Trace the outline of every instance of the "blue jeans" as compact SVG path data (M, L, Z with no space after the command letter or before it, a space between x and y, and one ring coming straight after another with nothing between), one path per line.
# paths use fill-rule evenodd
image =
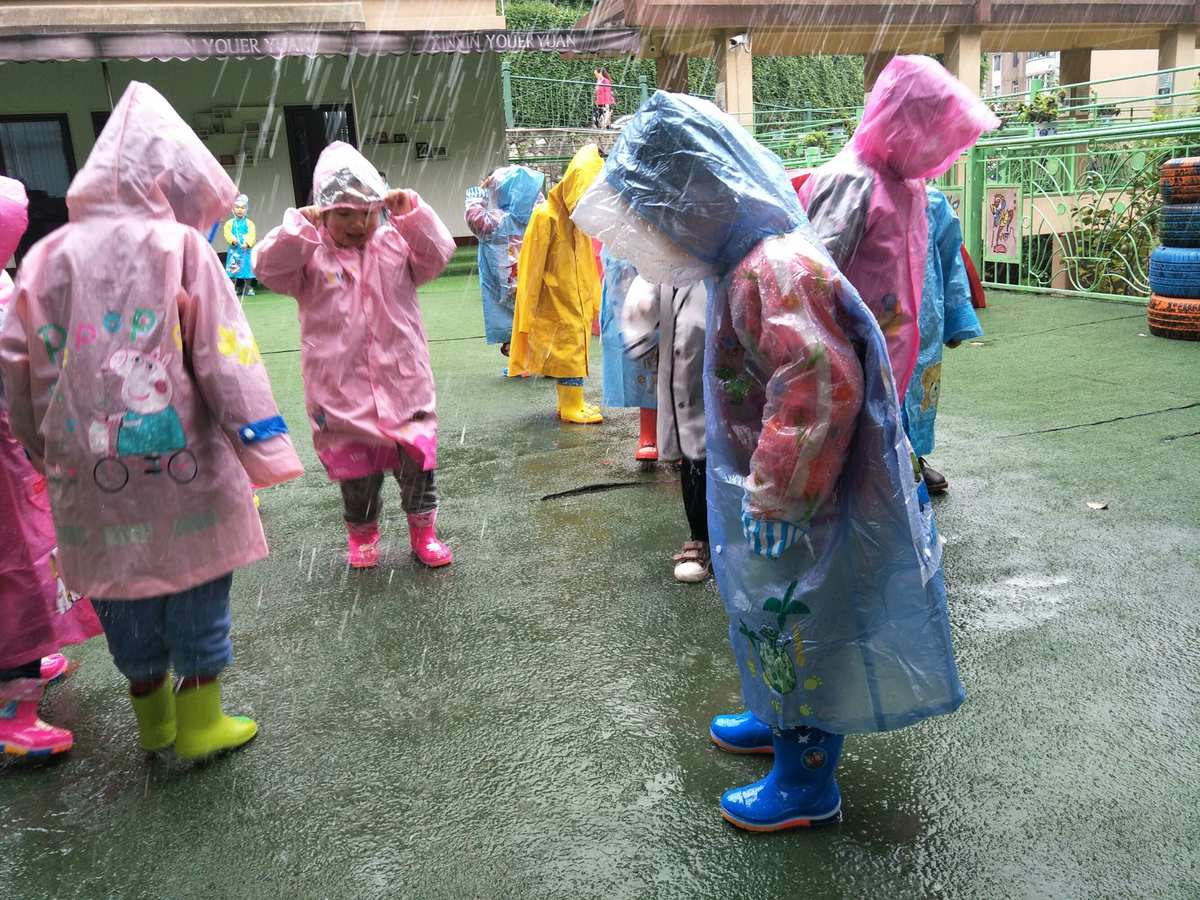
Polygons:
M131 682L151 681L165 675L171 667L178 677L215 677L232 662L230 589L232 584L232 573L180 593L133 600L92 599L93 606L102 625L110 652L119 671Z

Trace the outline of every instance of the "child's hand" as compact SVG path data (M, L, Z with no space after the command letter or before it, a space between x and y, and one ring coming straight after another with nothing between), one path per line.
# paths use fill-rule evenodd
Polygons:
M415 206L410 192L406 190L393 190L388 193L385 198L385 204L388 211L391 215L399 217L406 215L414 210Z
M298 210L298 213L310 222L315 228L320 228L321 224L321 211L319 207L315 206L306 206Z

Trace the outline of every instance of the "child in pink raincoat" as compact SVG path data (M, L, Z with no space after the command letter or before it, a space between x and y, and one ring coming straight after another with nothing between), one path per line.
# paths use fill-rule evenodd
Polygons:
M440 218L411 191L390 191L375 168L351 146L336 141L323 151L314 171L314 206L287 210L283 224L270 232L254 250L254 271L264 285L297 298L302 338L302 371L315 448L329 475L342 488L350 565L360 569L377 565L383 474L392 472L399 482L414 554L428 567L450 565L452 552L435 534L438 499L436 484L437 430L434 383L416 288L441 274L455 250L454 240Z
M903 397L917 361L919 348L918 319L924 276L928 238L925 181L943 175L983 132L998 127L999 119L935 60L921 56L897 56L885 67L868 99L861 122L850 143L834 159L817 169L797 190L811 222L839 268L853 284L875 316L886 338L898 393Z
M24 258L9 313L0 336L0 367L6 380L13 430L48 481L63 579L69 588L91 596L117 667L129 681L143 749L154 752L174 744L176 755L190 760L246 744L258 730L253 720L223 714L218 676L232 661L230 594L232 571L268 555L262 525L251 501L250 482L276 484L303 474L240 304L217 256L200 231L231 205L238 191L218 163L165 99L146 84L130 84L67 193L69 223L37 243ZM167 676L171 668L181 680L177 692Z
M22 756L45 756L64 752L74 745L71 731L46 724L38 716L38 707L46 684L64 678L68 668L67 658L56 652L60 647L89 639L102 631L89 602L66 590L58 575L54 532L45 480L32 467L9 427L2 382L0 382L0 624L0 753ZM10 258L27 224L27 197L22 183L0 176L0 266ZM0 269L0 326L3 322L14 285L6 272Z

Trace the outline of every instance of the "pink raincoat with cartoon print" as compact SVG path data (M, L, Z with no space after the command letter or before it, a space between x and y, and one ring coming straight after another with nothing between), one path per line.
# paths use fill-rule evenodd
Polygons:
M434 211L413 194L414 210L401 217L391 217L377 228L367 245L361 249L339 247L324 227L317 228L295 209L288 209L282 225L272 230L254 249L254 270L260 283L297 298L302 342L302 372L315 449L332 480L347 480L399 468L401 450L428 471L436 468L437 444L434 379L416 289L441 274L456 248L452 235ZM323 151L314 174L314 194L322 210L341 206L381 209L387 188L373 166L349 145L336 141Z
M797 191L811 222L837 265L859 292L884 332L899 396L903 397L919 354L918 318L922 294L928 238L925 181L943 175L983 132L998 127L999 119L936 61L924 56L897 56L885 67L868 99L862 119L849 145L809 177Z
M33 662L65 645L79 643L102 632L90 602L67 591L58 575L56 544L45 478L35 471L9 428L2 381L0 381L0 624L0 669L11 669ZM0 266L12 255L27 224L27 197L22 183L0 176ZM0 268L0 326L2 326L14 286L7 273Z
M303 471L280 418L258 350L221 262L200 231L221 216L238 194L234 184L192 131L154 88L134 81L125 92L67 194L70 222L35 245L24 259L0 340L0 356L14 431L48 480L63 577L68 588L100 598L131 599L181 592L265 557L268 550L249 484L270 485L300 476Z

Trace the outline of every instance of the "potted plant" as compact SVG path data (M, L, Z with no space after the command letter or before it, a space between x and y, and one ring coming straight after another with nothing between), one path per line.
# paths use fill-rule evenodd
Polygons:
M1019 104L1019 120L1033 126L1034 132L1039 137L1057 134L1056 122L1059 114L1059 104L1066 97L1063 92L1056 93L1038 93L1029 104Z

